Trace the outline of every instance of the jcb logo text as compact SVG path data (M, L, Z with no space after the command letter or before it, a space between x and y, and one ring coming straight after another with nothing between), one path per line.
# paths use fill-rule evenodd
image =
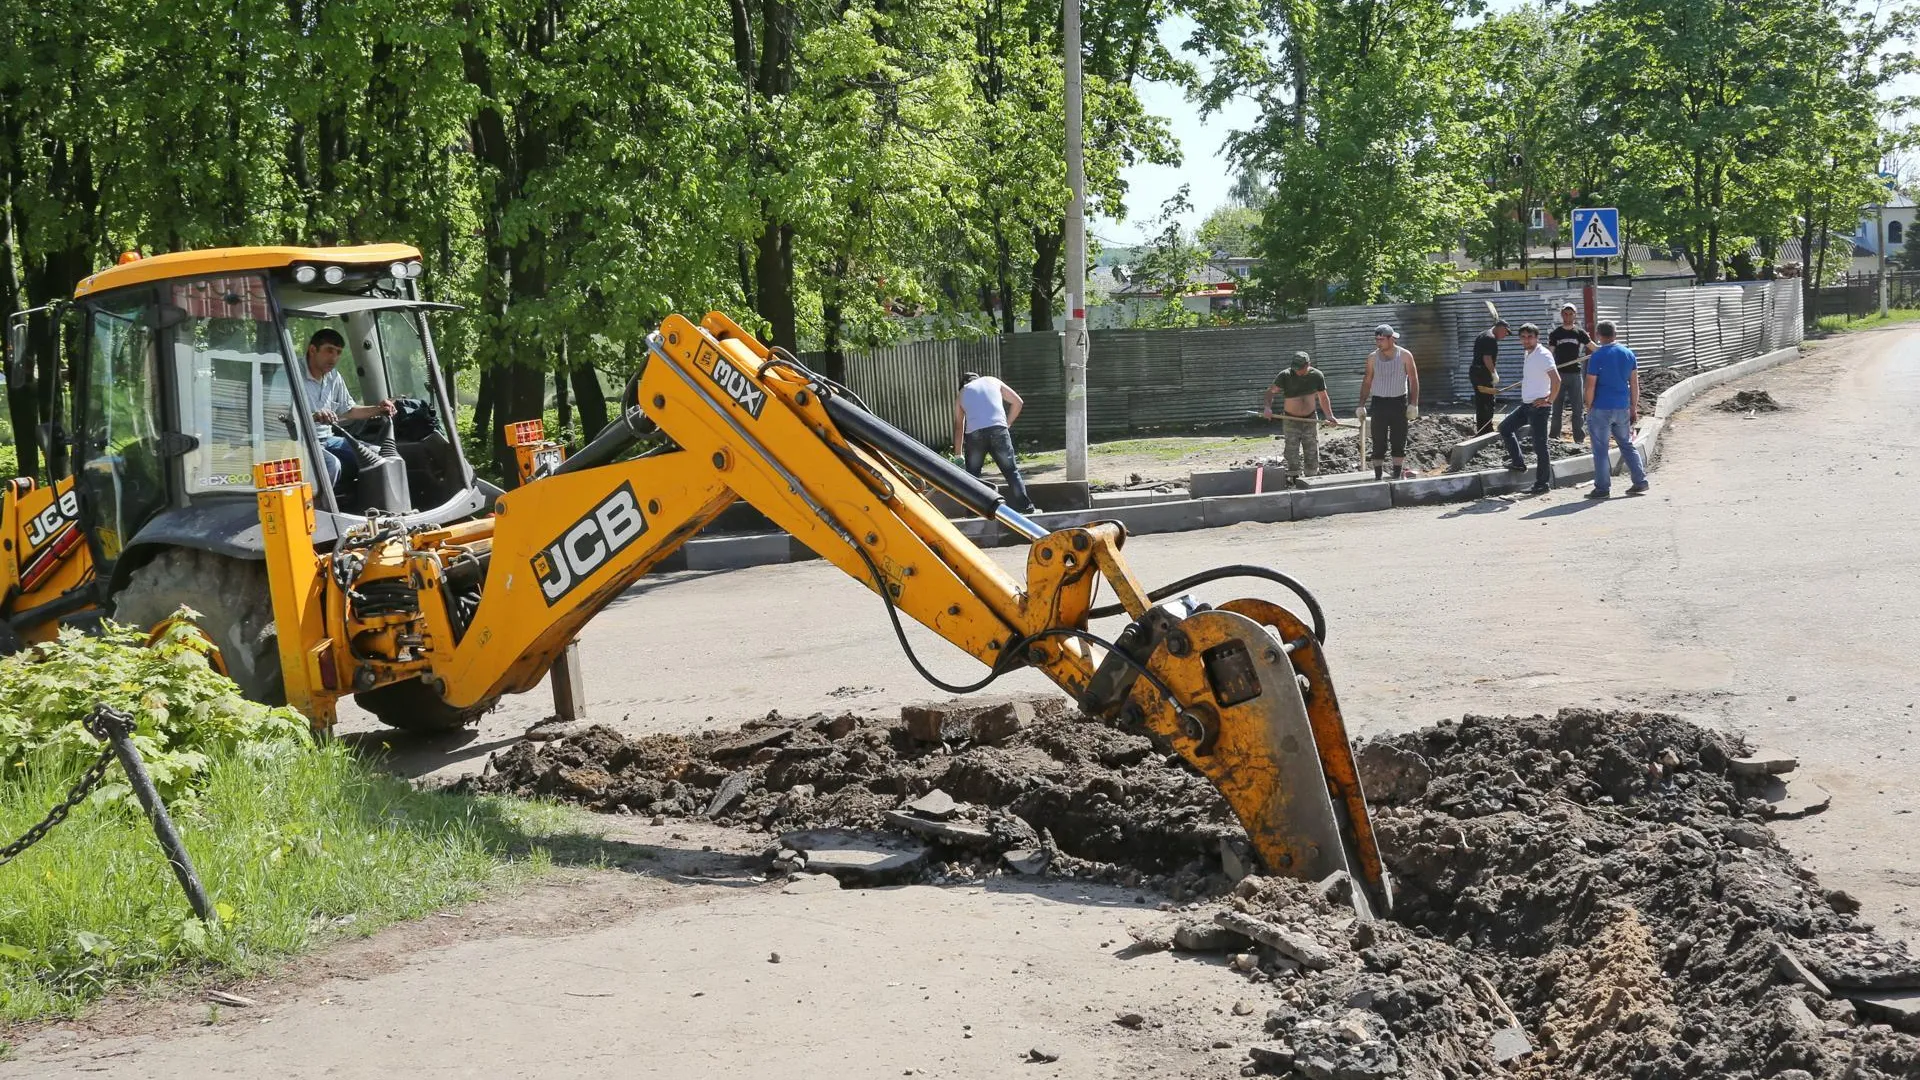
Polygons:
M647 524L629 484L623 485L532 557L531 564L547 603L551 606L646 531Z
M74 491L69 490L27 522L26 533L28 549L37 549L61 530L64 525L78 518L78 499Z

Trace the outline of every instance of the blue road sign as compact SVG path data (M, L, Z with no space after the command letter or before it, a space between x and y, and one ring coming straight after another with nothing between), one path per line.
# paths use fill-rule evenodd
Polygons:
M1582 208L1572 210L1573 255L1577 258L1608 258L1622 255L1618 210L1614 208Z

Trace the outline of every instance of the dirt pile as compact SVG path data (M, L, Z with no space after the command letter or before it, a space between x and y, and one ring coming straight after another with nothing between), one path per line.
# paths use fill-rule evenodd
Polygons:
M1447 414L1428 414L1409 424L1406 451L1408 467L1419 474L1446 471L1452 447L1474 436L1475 426L1472 417ZM1323 427L1320 445L1321 475L1361 471L1363 467L1359 454L1358 436L1350 430L1337 432ZM1284 456L1277 442L1274 453L1232 462L1228 468L1278 467L1284 465ZM1481 449L1469 463L1469 468L1496 467L1504 461L1504 452L1495 444ZM1550 443L1550 454L1557 458L1587 452L1569 444Z
M1915 1024L1895 998L1920 984L1920 962L1855 919L1850 897L1826 892L1782 850L1764 822L1776 764L1758 765L1724 737L1664 715L1565 710L1554 718L1470 718L1363 745L1360 758L1397 897L1393 921L1358 922L1340 901L1343 885L1245 876L1240 831L1209 784L1140 736L1075 717L1063 703L913 713L902 723L849 716L758 720L733 733L629 740L600 728L550 744L515 746L474 786L659 815L699 814L780 833L821 825L910 832L940 857L919 872L923 880L952 881L1020 870L1131 881L1175 897L1162 920L1137 927L1135 948L1229 952L1228 970L1250 983L1245 1020L1220 1019L1222 1036L1249 1047L1247 1071L1314 1078L1572 1076L1649 1080L1706 1077L1860 1080L1920 1076L1920 1040L1885 1023ZM797 853L775 840L776 870L798 869Z
M1778 411L1783 408L1766 390L1740 390L1730 397L1715 403L1712 407L1719 411L1741 413L1769 413Z
M1659 395L1689 376L1688 373L1669 369L1658 369L1640 371L1640 411L1643 416L1653 416Z

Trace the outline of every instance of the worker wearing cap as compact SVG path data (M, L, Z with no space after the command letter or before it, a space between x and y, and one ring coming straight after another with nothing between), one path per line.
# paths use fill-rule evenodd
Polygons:
M1283 426L1285 483L1296 483L1319 472L1318 428L1321 413L1331 422L1334 416L1323 373L1312 366L1309 353L1296 352L1288 369L1280 373L1266 392L1262 415L1269 420L1274 418L1272 407L1276 393L1283 399Z
M1405 472L1405 449L1409 422L1418 418L1419 382L1413 354L1397 344L1398 335L1390 325L1383 323L1375 327L1376 348L1366 359L1360 397L1371 420L1371 459L1376 480L1382 476L1385 455L1391 454L1393 479L1401 479Z
M1576 324L1577 309L1571 302L1562 304L1559 312L1560 324L1549 331L1546 340L1547 347L1553 354L1561 382L1558 396L1552 408L1548 438L1552 440L1559 440L1562 428L1561 421L1563 410L1571 413L1572 440L1576 445L1585 441L1585 426L1583 405L1584 383L1582 372L1582 357L1593 352L1593 342L1586 330Z

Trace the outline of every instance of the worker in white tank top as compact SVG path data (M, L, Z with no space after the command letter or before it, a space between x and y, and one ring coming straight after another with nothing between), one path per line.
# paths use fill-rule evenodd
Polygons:
M992 456L1006 482L1008 504L1021 513L1030 513L1035 509L1017 465L1010 427L1017 419L1024 403L1019 395L998 378L968 372L963 375L954 406L954 452L973 476L980 477L985 458Z
M1418 418L1419 383L1417 368L1410 350L1397 346L1398 335L1389 323L1375 327L1376 349L1367 356L1360 395L1365 412L1371 419L1371 459L1376 479L1381 478L1386 457L1391 456L1394 480L1405 475L1405 458L1408 423Z

